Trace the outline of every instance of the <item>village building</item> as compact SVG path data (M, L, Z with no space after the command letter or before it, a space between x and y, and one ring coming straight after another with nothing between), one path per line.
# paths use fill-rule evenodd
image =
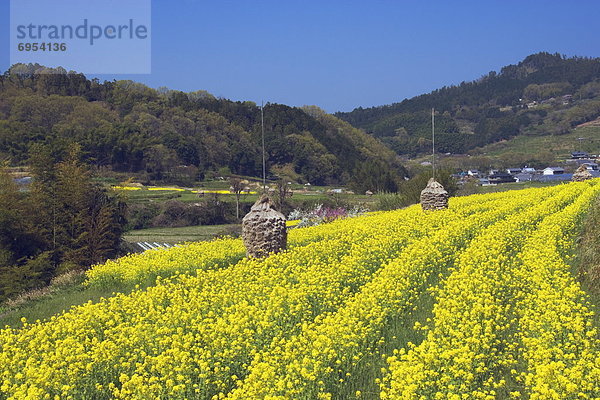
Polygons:
M589 154L585 152L580 151L576 151L571 153L571 158L574 159L585 159L589 158Z
M525 182L534 180L534 174L530 173L520 173L515 175L514 176L517 182Z
M563 168L559 167L548 167L543 170L543 175L561 175L565 173L565 171Z
M490 183L492 184L505 183L509 183L516 182L516 180L514 176L508 173L499 171L490 175L488 178Z

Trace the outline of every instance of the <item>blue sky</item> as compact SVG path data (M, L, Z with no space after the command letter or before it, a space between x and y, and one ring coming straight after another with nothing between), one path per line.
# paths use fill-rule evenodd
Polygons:
M600 1L394 1L314 0L294 1L152 0L152 73L147 75L97 75L101 79L132 79L154 87L165 86L183 91L206 90L215 95L237 100L269 101L297 106L315 104L330 112L391 103L441 87L475 79L488 72L519 61L531 53L546 51L569 55L600 56ZM9 67L9 0L0 0L0 69L4 71Z

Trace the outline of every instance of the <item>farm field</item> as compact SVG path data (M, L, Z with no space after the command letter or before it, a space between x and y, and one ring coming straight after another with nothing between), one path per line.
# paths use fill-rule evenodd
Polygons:
M0 398L21 399L67 398L80 399L445 399L600 399L600 340L590 300L572 273L571 263L582 220L600 193L600 182L594 181L452 198L448 211L423 212L419 205L290 231L288 251L262 259L245 259L241 240L228 238L132 255L97 266L88 271L85 286L102 292L122 284L137 289L81 305L42 321L22 321L21 326L0 330Z
M203 241L212 239L216 236L223 236L241 232L241 225L237 224L227 224L223 225L213 225L167 228L151 228L139 230L134 230L127 232L124 236L125 240L132 243L147 241L174 244L193 241Z
M473 154L493 156L499 156L509 154L518 154L522 155L533 154L541 149L548 151L555 155L557 162L569 157L571 152L576 151L585 151L594 154L597 152L598 144L598 134L600 131L600 126L581 126L567 134L561 135L530 136L524 135L518 136L512 139L496 143L490 144L484 147L473 150Z
M116 191L120 192L127 202L133 204L137 203L162 202L174 199L188 203L192 203L197 202L203 198L217 195L221 201L231 202L235 202L235 196L230 192L228 184L227 185L210 182L210 186L207 182L206 187L198 188L192 190L180 187L159 187L160 191L152 187L148 187L141 189L134 186L122 186L116 185L111 187ZM296 200L303 200L317 202L321 202L329 197L327 192L338 187L334 186L314 186L308 189L302 185L291 185L292 194L292 198ZM373 198L365 195L343 193L335 195L342 200L350 200L364 202L368 203L373 201ZM245 192L240 195L240 202L253 204L259 198L255 191L247 195ZM204 196L200 195L197 191L204 192Z

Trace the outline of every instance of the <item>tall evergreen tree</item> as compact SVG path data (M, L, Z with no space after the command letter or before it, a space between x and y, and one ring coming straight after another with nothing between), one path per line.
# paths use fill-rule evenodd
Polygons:
M43 253L44 243L36 231L31 217L35 211L25 193L20 192L14 181L5 168L0 168L0 296L0 300L15 295L24 290L43 284L44 279L50 274L52 265L49 259L49 254Z

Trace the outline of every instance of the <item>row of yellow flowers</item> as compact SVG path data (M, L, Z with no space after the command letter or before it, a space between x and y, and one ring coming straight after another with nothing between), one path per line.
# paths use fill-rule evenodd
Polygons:
M229 377L230 366L224 367L221 362L231 363L241 358L239 354L247 344L241 337L226 337L233 323L250 324L250 339L260 332L268 336L274 333L273 323L245 317L253 304L262 296L265 308L277 314L262 314L278 324L278 317L303 310L309 318L314 307L323 307L330 289L337 289L339 295L368 277L368 268L377 268L377 262L355 269L356 264L349 266L347 274L338 275L336 266L342 258L360 253L360 243L371 239L369 249L377 249L370 226L387 222L386 235L393 238L392 230L404 228L405 235L411 234L419 209L413 208L390 215L367 217L361 221L354 219L296 231L292 240L297 246L289 252L263 260L246 260L234 267L218 270L209 268L218 258L218 251L230 251L221 263L232 257L238 257L242 251L240 240L224 240L132 256L94 268L89 274L91 284L100 284L122 279L134 282L154 275L153 267L171 274L186 266L207 266L197 277L181 276L172 283L164 282L146 291L138 291L129 296L120 295L95 305L85 305L47 323L34 324L21 331L4 331L0 336L2 348L3 384L1 389L17 398L50 393L61 396L80 396L84 393L97 397L126 396L141 390L141 398L150 392L165 391L174 397L181 388L180 377L206 382L204 389L185 384L186 393L211 389L216 384L221 390L224 384L216 379L208 380L208 375ZM224 361L212 360L210 364L197 364L200 353L208 359L218 357ZM293 288L302 298L284 298L290 293ZM304 293L294 288L298 283L311 290ZM148 375L138 373L149 369ZM376 239L383 239L381 232Z
M519 353L527 366L521 374L525 384L525 392L531 400L554 399L600 399L600 341L597 328L593 326L593 317L587 297L573 277L569 263L573 237L577 233L581 217L599 190L596 186L593 190L589 190L574 203L563 211L548 218L526 244L520 256L522 265L517 274L524 287L518 299L516 308L519 321Z
M189 243L168 249L157 249L138 254L132 254L95 266L86 272L87 281L88 285L104 287L132 286L137 284L143 286L153 285L158 276L166 277L182 273L193 274L212 269L225 268L238 262L245 254L245 249L240 239L223 238L205 242Z
M472 237L481 229L506 215L524 208L534 197L497 195L496 201L481 205L478 213L461 215L457 210L468 205L455 200L450 210L437 215L449 218L443 229L433 231L428 235L410 245L395 260L384 267L355 295L348 298L344 305L334 312L323 314L310 323L303 325L301 332L287 340L273 343L265 352L256 356L247 378L227 397L234 399L272 398L277 399L304 399L331 398L336 389L352 376L355 366L382 342L382 330L389 318L396 314L408 311L412 303L426 287L429 277L451 265L458 251L468 245ZM481 202L482 197L470 197L470 202ZM551 194L531 193L537 197Z
M205 189L193 190L175 187L144 187L134 186L116 185L111 187L113 190L126 191L132 191L143 190L143 189L151 191L176 191L181 192L189 190L191 193L220 194L234 194L231 190L227 190ZM257 191L243 191L243 194L257 194Z
M157 286L127 295L119 295L96 304L85 304L47 322L27 325L21 330L5 330L0 333L1 392L12 398L40 398L51 396L87 398L133 397L138 398L203 396L232 388L236 381L234 370L242 376L252 358L277 338L284 338L321 313L334 310L343 300L368 282L375 271L400 252L402 248L428 230L445 225L447 213L425 214L417 206L406 210L341 221L294 232L296 246L289 251L263 260L244 260L228 268L211 268L212 262L232 262L218 259L218 251L234 248L228 257L238 257L241 249L239 240L229 239L133 256L97 267L89 275L91 283L122 278L133 282L147 279L162 262L167 273L175 273L176 266L205 266L197 276L179 275L170 280L159 281ZM466 215L490 206L489 201L463 208L456 215ZM136 264L145 264L137 270Z
M237 238L219 238L211 241L181 244L174 248L153 250L138 254L132 254L95 266L86 273L88 285L104 287L110 287L122 285L131 286L138 284L142 286L153 284L157 277L167 277L180 274L194 274L211 269L217 269L227 267L234 264L243 258L246 253L241 239ZM355 221L349 221L338 220L325 225L292 230L288 233L288 244L291 249L311 243L326 238L331 241L342 235L356 223L360 225L378 224L380 218ZM381 213L374 212L364 218L372 218ZM294 226L298 221L288 221L290 226Z
M213 285L204 289L199 295L206 298L207 303L194 304L194 308L200 316L194 321L195 328L189 338L196 346L179 353L165 352L153 360L147 360L126 380L117 395L141 398L174 397L194 397L209 398L217 393L230 391L245 374L251 359L270 343L289 336L302 324L313 319L319 314L336 309L342 300L370 279L374 271L391 258L423 227L416 226L414 214L421 211L414 209L402 213L405 219L401 220L395 218L375 233L362 223L346 227L344 234L335 240L324 239L286 253L276 255L266 260L244 260L227 272L229 284ZM198 370L203 385L192 392L193 385L179 388L180 392L171 390L166 383L171 379L176 380L172 370L183 363L182 356L205 367ZM193 370L178 371L191 380L195 374ZM156 373L163 378L153 386L151 379ZM208 306L214 313L209 315L204 313Z
M115 185L117 186L112 186L113 191L114 190L127 191L134 191L141 190L141 187L133 186L125 186Z
M571 212L573 204L577 204L579 213L589 205L590 199L598 193L598 185L582 183L565 186L555 195L541 203L494 225L484 232L459 256L456 267L438 292L434 310L433 327L426 327L426 338L420 345L402 349L388 359L389 369L381 386L381 397L395 399L490 399L525 396L523 374L519 374L523 339L519 325L520 316L516 304L517 299L526 297L532 282L521 279L523 273L533 265L523 265L520 253L535 243L537 248L552 246L552 242L542 241L539 232L545 232L545 218L551 218L565 208ZM527 310L536 305L528 300L521 303L522 309ZM561 392L557 398L543 395L538 399L566 398L566 392ZM556 344L550 344L554 351L563 351Z
M490 365L519 369L517 361L527 363L527 371L516 371L513 380L539 399L552 390L562 395L576 383L592 394L587 376L598 373L592 364L599 348L581 292L554 255L565 256L568 243L561 239L563 233L573 234L577 217L599 190L597 185L583 183L556 187L451 199L449 211L422 212L419 206L290 231L290 250L264 259L245 259L241 240L228 238L135 255L96 266L88 274L89 285L113 285L117 282L147 285L156 280L155 286L76 307L62 315L14 329L0 330L0 398L146 399L151 398L313 399L330 397L355 374L359 361L376 353L386 339L382 333L389 320L408 314L434 275L448 276L437 293L434 324L424 342L390 359L389 372L382 373L382 398L469 398L501 396L504 386ZM557 322L552 319L560 310L575 305L569 317ZM555 245L554 252L544 253L541 239ZM564 377L557 380L553 368L567 366ZM532 264L541 256L549 261L538 267ZM545 226L543 237L534 228ZM544 361L548 354L557 365ZM553 336L554 327L564 329Z

